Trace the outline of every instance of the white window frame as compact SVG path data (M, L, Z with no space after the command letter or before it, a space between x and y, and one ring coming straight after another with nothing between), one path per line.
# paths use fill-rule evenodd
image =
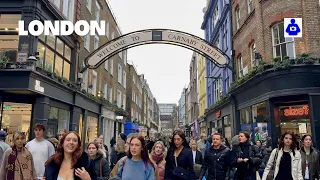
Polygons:
M235 10L236 22L236 30L240 29L240 20L241 18L240 9L238 6Z
M241 54L238 58L237 63L238 61L238 67L239 77L242 77L243 75L243 59Z
M91 13L92 9L92 0L86 0L86 6L89 12Z
M114 68L113 66L114 62L113 64L113 59L110 59L110 71L109 71L112 76L113 76Z
M97 35L95 35L94 40L94 49L95 51L98 47L99 49L99 36Z
M113 104L113 87L111 86L109 90L109 102Z
M122 96L121 98L122 94L123 93L119 90L117 90L117 105L120 109L122 104L122 103L121 99L122 101Z
M92 71L92 80L93 82L92 93L95 97L96 96L97 86L97 79L98 75L97 77L97 72L93 70Z
M81 83L82 89L83 89L87 90L88 88L88 75L89 77L88 69L84 71L83 75L82 84ZM82 64L83 64L83 67L85 67L84 61Z
M121 64L118 63L118 83L122 84L122 79L123 81L122 77L123 73Z
M218 4L217 4L213 12L212 19L213 23L212 21L212 28L213 30L218 21L219 17L219 11Z
M64 0L63 3L63 14L66 18L67 19L73 22L74 22L74 12L75 14L74 9L75 9L74 6L74 0ZM59 7L58 7L59 9L61 8Z
M127 72L123 71L123 86L126 90L126 73Z
M127 51L125 49L123 52L123 61L125 67L127 63Z
M108 62L110 61L106 60L104 64L104 67L106 71L109 71L109 67Z
M125 111L126 107L126 96L127 95L123 94L123 108Z
M251 61L251 67L259 66L259 60L257 59L255 59L256 47L256 46L255 42L253 42L250 47Z
M91 38L90 34L88 34L84 36L84 47L89 53L90 51L90 36Z
M248 12L249 15L253 10L254 9L253 6L253 0L247 0Z
M101 11L100 13L101 8L97 0L96 3L96 9L95 13L96 19L95 19L98 23L100 20L100 15Z
M107 97L108 93L108 85L106 82L104 85L103 94L104 92L103 97L105 99L107 99L108 95Z
M106 35L109 40L110 37L110 33L109 35L110 31L110 23L108 22L106 22Z
M282 61L282 59L284 56L288 56L293 59L296 57L295 53L295 49L294 38L284 38L279 37L280 35L280 31L284 31L284 30L279 28L279 25L284 23L282 22L279 23L275 25L271 28L272 36L273 53L273 57L276 58L280 58ZM285 55L282 54L282 45L283 45L285 44L287 54ZM277 56L276 53L276 49L279 45L280 47L280 56ZM276 37L274 33L275 29L277 32L277 38L278 42L276 43L275 44L276 39L275 39ZM281 38L282 39L286 40L284 42L280 42ZM289 51L291 47L292 52L288 53L288 49ZM288 47L291 46L290 48ZM291 57L290 55L291 53Z
M113 40L115 37L115 32L113 31L111 32L111 36L110 40Z

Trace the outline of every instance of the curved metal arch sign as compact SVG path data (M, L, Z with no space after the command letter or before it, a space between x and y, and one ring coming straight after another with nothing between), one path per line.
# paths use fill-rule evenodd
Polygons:
M229 67L228 64L230 61L227 55L226 55L219 49L211 45L206 41L201 38L188 33L183 32L175 30L163 29L149 29L145 30L141 30L126 34L110 41L101 46L89 55L85 60L85 64L86 66L81 72L85 71L88 68L93 69L97 68L108 59L122 51L133 47L142 45L151 44L170 44L180 46L194 51L208 58L215 64L220 67Z

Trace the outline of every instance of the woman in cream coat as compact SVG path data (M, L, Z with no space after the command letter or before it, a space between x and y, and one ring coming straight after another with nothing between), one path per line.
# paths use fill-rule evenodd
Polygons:
M266 167L263 174L262 180L266 180L270 170L271 170L274 163L275 158L277 159L276 160L273 179L276 180L303 180L301 165L301 156L300 152L296 149L296 139L294 134L290 132L285 132L281 137L279 143L279 148L274 149L271 154Z

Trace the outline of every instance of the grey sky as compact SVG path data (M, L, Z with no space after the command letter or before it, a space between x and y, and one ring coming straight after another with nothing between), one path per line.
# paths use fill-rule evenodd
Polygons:
M163 0L159 1L153 0L108 0L123 34L142 29L159 28L164 28L184 31L198 36L204 38L204 31L200 28L203 21L203 13L202 9L206 6L206 0ZM157 99L158 103L177 103L180 97L182 90L189 82L189 66L192 54L193 51L172 45L164 45L154 44L152 45L148 45L136 47L128 50L128 61L130 60L134 62L139 74L145 74L145 77L154 96Z

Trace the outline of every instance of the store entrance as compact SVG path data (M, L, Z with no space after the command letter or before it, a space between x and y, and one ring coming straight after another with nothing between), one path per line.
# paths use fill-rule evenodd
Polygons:
M310 117L309 108L308 104L302 104L304 105L284 106L279 106L279 117L280 123L279 125L281 134L282 134L287 131L291 131L297 134L301 137L306 134L308 134L312 135L311 122Z
M30 130L31 118L32 108L32 104L15 103L9 102L1 102L1 114L0 118L1 122L1 130L7 131L8 135L6 141L8 144L12 145L13 134L17 131L25 133L26 137L26 141L28 141Z

